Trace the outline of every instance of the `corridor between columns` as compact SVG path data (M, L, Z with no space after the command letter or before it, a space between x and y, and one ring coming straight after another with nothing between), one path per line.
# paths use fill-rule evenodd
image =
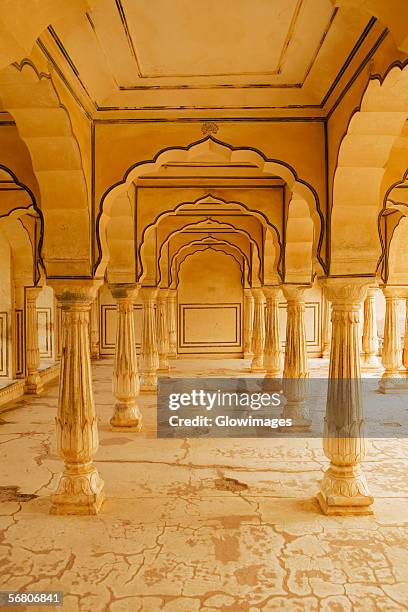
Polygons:
M270 612L396 612L407 609L408 459L408 10L406 0L222 0L192 1L72 0L12 0L0 13L0 609L11 603L28 604L43 591L56 591L65 612Z

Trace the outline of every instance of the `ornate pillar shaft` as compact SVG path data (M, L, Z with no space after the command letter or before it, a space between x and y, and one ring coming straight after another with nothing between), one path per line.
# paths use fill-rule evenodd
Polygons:
M384 340L382 354L382 364L385 370L382 376L380 383L379 390L384 393L392 392L398 383L401 376L399 372L402 365L402 351L398 312L399 301L402 297L401 288L389 286L383 288L386 304L384 327Z
M58 407L56 422L58 449L65 461L64 469L56 491L53 495L51 513L56 514L96 514L101 507L104 497L103 488L104 484L91 460L98 448L97 418L95 412L92 385L89 337L89 316L90 306L100 282L96 281L73 281L65 280L51 283L62 306L63 311L62 326L62 350Z
M265 337L264 356L264 366L268 377L279 377L281 370L281 352L280 341L279 318L279 296L281 291L279 287L264 287L264 292L266 299Z
M331 309L330 303L326 296L325 290L322 288L322 305L323 309L322 326L322 358L327 358L330 356L331 334L330 308Z
M137 398L140 389L137 362L136 344L134 322L134 304L138 288L136 284L111 284L110 288L112 295L117 302L117 326L114 369L113 374L113 394L117 401L114 408L114 413L110 421L112 429L118 431L140 431L142 422L142 416L137 404Z
M328 279L327 286L332 304L332 341L330 359L328 389L324 430L324 451L330 462L330 466L325 472L317 498L324 514L344 515L353 514L372 514L371 506L373 499L369 492L361 464L366 452L363 425L363 409L361 403L359 333L359 324L361 304L368 287L366 279Z
M252 345L254 310L254 298L251 289L244 289L244 359L253 357Z
M177 358L177 291L174 289L170 289L168 293L167 299L168 311L168 322L169 344L169 358Z
M265 371L263 363L264 355L265 333L265 300L263 292L261 288L252 289L252 293L254 298L254 311L253 328L252 347L253 357L251 367L252 372L263 372Z
M157 293L158 291L156 287L142 287L140 291L143 303L143 317L142 330L141 353L141 368L142 372L141 387L141 392L154 393L157 388L157 371L159 364L157 345L155 310Z
M39 394L43 389L43 385L38 370L40 363L40 359L38 337L38 325L36 303L38 297L42 290L42 287L27 287L25 290L25 305L26 327L26 368L27 374L25 386L25 393L32 394Z
M291 418L293 422L292 430L303 431L309 431L311 424L310 415L305 403L307 397L308 385L307 380L309 376L306 337L304 292L307 287L286 285L283 290L287 303L286 339L283 376L283 386L286 402L283 413L283 418Z
M404 341L403 352L403 365L406 370L408 370L408 299L405 299L406 310L405 321Z
M168 289L160 289L158 293L157 304L157 341L159 361L159 370L164 371L169 370L168 353L169 355L169 339L168 316L168 304L167 300L168 294Z
M100 357L100 349L99 326L99 295L98 293L91 305L90 322L90 342L91 358L97 361Z
M379 368L380 364L377 356L378 348L378 341L377 324L375 302L375 296L377 291L377 287L370 287L367 292L367 296L364 302L364 319L362 343L363 356L362 363L362 370L375 370Z

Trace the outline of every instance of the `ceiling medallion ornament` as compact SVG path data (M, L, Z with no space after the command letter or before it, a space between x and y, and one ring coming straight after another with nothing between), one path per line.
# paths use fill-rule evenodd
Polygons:
M201 127L201 132L202 130L203 135L212 135L210 134L216 135L219 129L219 127L215 122L209 121L208 122L204 122Z

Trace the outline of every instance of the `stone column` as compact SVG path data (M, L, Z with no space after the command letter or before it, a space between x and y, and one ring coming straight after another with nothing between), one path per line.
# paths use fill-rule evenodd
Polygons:
M168 294L168 289L159 289L157 301L157 341L159 361L159 369L161 372L165 372L169 370L168 354L169 352L169 341L168 318L168 304L167 300Z
M324 288L322 291L322 307L323 311L322 322L322 358L328 358L330 355L331 333L330 312L331 307L329 301L326 296Z
M98 293L91 306L90 321L90 341L91 359L96 360L100 359L100 349L99 326L99 295Z
M26 328L26 369L27 375L24 390L26 394L37 394L43 391L43 385L38 370L40 365L40 361L38 337L38 325L36 303L38 297L42 290L42 287L26 287L25 292L25 306Z
M169 343L169 358L177 358L177 291L174 289L169 289L167 298L168 312L168 321Z
M159 364L157 345L155 311L156 299L158 291L156 287L142 287L140 291L143 304L143 321L142 325L141 358L141 368L142 372L141 383L141 392L154 393L157 389L157 371Z
M359 324L361 305L368 288L367 279L349 278L351 279L327 279L327 289L332 305L332 340L329 370L328 390L324 431L324 451L331 463L324 475L317 498L323 513L337 515L372 514L371 506L373 499L369 492L361 464L366 452L363 425L363 408L361 404L359 336Z
M113 375L113 394L117 401L114 408L114 413L110 421L112 431L140 431L142 423L142 416L137 404L137 399L140 389L137 362L136 344L134 322L134 302L137 296L138 286L134 284L111 284L109 287L113 296L117 303L117 327L114 370Z
M363 356L361 366L364 371L376 370L381 366L377 356L378 350L378 341L377 324L375 302L375 296L377 291L377 287L369 287L366 298L364 302L364 319L362 343Z
M254 297L252 294L252 290L247 287L244 291L244 359L253 358L252 345L253 328L254 310Z
M68 280L52 281L51 284L63 309L62 328L62 350L59 389L58 412L56 422L58 449L66 462L56 491L52 496L51 514L84 514L89 515L98 513L104 499L103 482L91 460L98 448L97 418L95 412L92 385L89 334L89 313L91 305L101 281Z
M266 298L265 340L264 355L264 366L266 370L266 376L274 378L279 377L281 372L281 351L280 342L279 319L279 303L280 287L274 287L264 287L264 294Z
M265 333L265 300L263 292L261 288L254 288L252 292L254 299L254 313L253 326L252 347L253 357L251 367L251 372L266 372L263 363L264 355Z
M405 323L404 339L403 354L403 366L405 369L405 375L407 375L408 373L408 298L406 298L405 301L406 308Z
M303 431L309 431L311 424L309 412L305 404L308 388L307 380L309 376L306 338L304 293L306 286L284 285L283 290L287 303L286 343L285 348L283 378L283 386L286 402L283 413L283 418L291 418L293 422L292 430Z
M403 295L400 287L394 286L385 286L383 290L386 302L386 306L384 326L384 340L382 354L382 364L385 370L382 376L379 387L380 392L387 393L395 391L401 383L401 375L399 371L402 365L402 355L401 336L399 324L398 311L399 302Z

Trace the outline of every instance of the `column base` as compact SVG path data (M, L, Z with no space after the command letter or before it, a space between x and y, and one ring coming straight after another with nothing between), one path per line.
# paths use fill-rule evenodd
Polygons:
M266 373L266 369L260 366L251 366L251 367L249 371L253 373L261 374L265 374Z
M114 414L110 420L110 427L112 431L131 432L139 432L142 427L142 415L138 407L134 406L129 406L125 404L117 403L114 408Z
M98 514L105 498L104 487L104 483L95 467L92 463L87 464L67 464L59 482L57 490L51 497L52 503L50 513L54 515L94 515Z
M157 393L157 374L148 373L150 374L142 374L140 388L140 392L144 394L151 393Z
M309 411L305 408L304 404L304 400L297 402L288 402L285 406L282 414L282 418L292 420L292 426L288 427L282 428L282 431L289 432L294 432L298 433L311 431L312 421L310 418Z
M24 388L24 393L29 394L40 394L44 390L44 386L40 376L38 373L32 374L34 375L29 375L26 380Z
M265 370L267 379L268 378L282 378L281 369L277 370L269 370L266 368Z
M361 371L366 372L379 370L382 367L379 358L375 355L371 355L367 357L366 358L364 354L361 359Z
M316 497L322 511L325 515L337 515L341 516L352 515L373 515L373 510L371 506L375 500L369 493L365 477L359 465L355 466L336 466L332 464L325 473L321 484L321 488Z
M385 372L380 380L379 385L378 392L385 394L391 394L395 393L402 394L408 393L408 379L401 372L389 373L388 374Z

